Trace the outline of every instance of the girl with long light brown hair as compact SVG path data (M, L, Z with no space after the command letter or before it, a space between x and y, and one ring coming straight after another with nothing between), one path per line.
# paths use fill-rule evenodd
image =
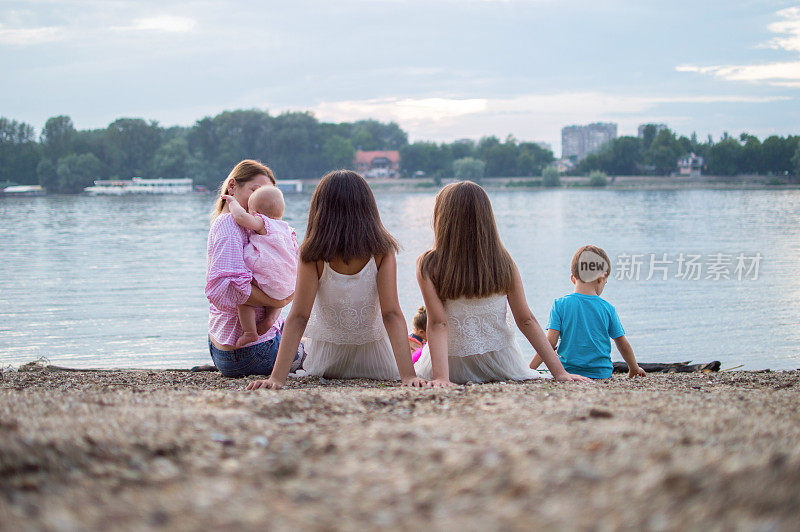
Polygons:
M451 386L455 383L524 380L540 377L528 365L516 343L512 322L516 325L542 358L556 380L565 381L589 381L584 377L569 374L565 371L526 301L520 274L514 262L500 240L490 201L485 191L475 183L466 181L447 185L437 195L434 210L434 246L421 255L417 264L417 276L427 311L427 343L414 367L421 377L432 380L433 386Z

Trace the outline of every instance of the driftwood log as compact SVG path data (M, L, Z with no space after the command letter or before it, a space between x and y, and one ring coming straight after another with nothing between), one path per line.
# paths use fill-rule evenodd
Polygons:
M716 372L720 370L721 365L721 361L714 361L704 364L690 364L690 360L685 362L667 363L639 363L640 367L649 373L663 373L686 372ZM627 373L629 370L628 365L624 362L613 362L613 371L616 373Z

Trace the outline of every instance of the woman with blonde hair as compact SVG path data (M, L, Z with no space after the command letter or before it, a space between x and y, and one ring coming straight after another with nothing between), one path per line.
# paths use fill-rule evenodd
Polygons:
M253 283L253 274L245 265L244 250L248 240L247 230L237 224L230 212L223 195L230 195L246 210L251 193L262 186L276 186L276 180L271 169L257 161L243 160L237 164L221 184L218 197L211 215L212 219L207 248L207 279L205 292L209 302L209 351L214 364L224 376L237 377L255 374L268 376L272 370L280 341L283 321L280 317L280 309L291 302L293 295L281 300L276 300L268 296ZM258 339L236 349L235 344L243 331L238 319L237 307L243 303L255 307L257 321L265 324L259 332ZM303 351L299 348L296 363L291 367L300 366Z

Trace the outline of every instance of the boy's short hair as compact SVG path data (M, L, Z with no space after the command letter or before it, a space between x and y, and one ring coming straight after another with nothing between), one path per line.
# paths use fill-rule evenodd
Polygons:
M421 306L418 310L416 314L413 319L413 326L415 330L419 330L426 331L427 323L427 317L426 310L425 306Z
M604 269L605 273L610 274L611 270L611 262L607 254L602 248L592 245L586 245L579 248L575 253L571 262L571 272L572 276L585 282L590 282L595 280L600 276L594 275L587 278L586 264L581 259L581 255L587 252L595 255L598 262L604 261ZM600 270L592 269L589 273L590 275ZM582 265L585 268L582 270Z

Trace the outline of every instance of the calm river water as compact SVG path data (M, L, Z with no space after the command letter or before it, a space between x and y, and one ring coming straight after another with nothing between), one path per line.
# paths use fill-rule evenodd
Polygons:
M503 241L521 269L529 303L544 327L554 298L570 293L569 262L575 249L586 242L606 248L616 269L602 296L615 305L640 362L722 360L724 368L742 364L747 369L800 369L800 190L715 190L629 191L560 189L490 192ZM124 197L51 196L26 198L0 198L0 365L17 365L45 356L54 364L76 367L186 367L210 361L206 339L205 256L211 195ZM435 192L376 193L384 223L401 240L398 279L401 303L408 321L422 301L414 276L414 260L432 241L431 217ZM303 238L309 195L288 195L286 219ZM530 346L520 338L525 355L533 355Z

